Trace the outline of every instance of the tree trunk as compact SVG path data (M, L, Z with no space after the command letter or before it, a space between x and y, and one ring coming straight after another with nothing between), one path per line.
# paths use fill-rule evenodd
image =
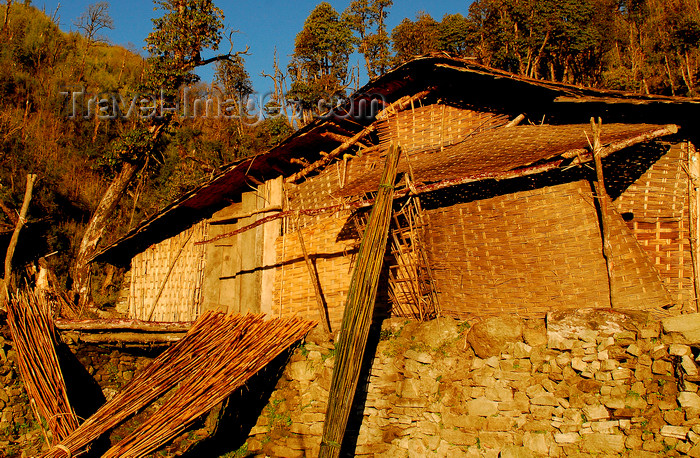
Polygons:
M0 34L4 35L7 30L9 22L9 18L10 10L12 4L12 0L7 0L5 10L5 15L1 32Z
M12 283L11 279L12 275L12 260L18 241L20 232L25 222L27 212L32 197L33 187L38 175L34 174L28 174L27 177L26 188L23 202L17 222L9 244L7 249L4 266L4 274L5 284L8 290Z
M114 179L103 196L84 233L76 259L74 263L72 275L73 283L72 290L73 294L78 296L78 304L82 310L89 301L90 297L89 285L90 281L90 266L89 261L96 253L98 245L103 235L106 225L127 187L134 177L141 166L133 163L125 162L120 172Z

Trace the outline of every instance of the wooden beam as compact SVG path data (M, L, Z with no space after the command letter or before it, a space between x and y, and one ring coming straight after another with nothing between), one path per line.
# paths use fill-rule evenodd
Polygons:
M237 222L237 220L263 213L266 213L276 211L282 211L282 207L278 205L255 210L248 212L220 218L216 219L212 219L207 222L215 225L222 224L229 224Z
M57 329L65 331L99 332L112 331L148 332L153 333L165 332L168 333L183 333L188 331L194 322L151 322L138 320L56 320L55 325Z

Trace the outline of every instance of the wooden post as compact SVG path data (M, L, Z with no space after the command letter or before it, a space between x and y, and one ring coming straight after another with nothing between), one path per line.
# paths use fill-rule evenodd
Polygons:
M698 239L700 232L700 220L699 216L700 210L700 193L698 188L700 187L700 156L692 142L687 142L688 164L687 170L689 177L689 219L689 234L691 249L691 256L693 268L694 291L695 295L694 301L696 311L700 311L700 306L699 302L700 296L700 253Z
M597 125L593 118L590 119L593 135L593 155L596 174L595 188L596 198L599 204L601 225L601 232L603 244L603 253L606 263L610 296L610 308L615 309L615 303L613 286L614 276L614 266L612 256L612 248L610 240L611 236L610 231L610 223L609 219L610 215L609 204L610 201L605 188L601 156L601 152L602 148L600 138L602 127L602 121L599 117Z

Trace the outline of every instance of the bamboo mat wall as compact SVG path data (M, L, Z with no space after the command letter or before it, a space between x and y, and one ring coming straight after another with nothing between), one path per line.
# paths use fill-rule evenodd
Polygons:
M514 313L524 316L543 316L548 310L587 307L609 307L609 289L598 221L589 182L580 181L501 196L427 211L430 229L427 233L428 251L433 268L443 314L462 318L502 313ZM658 284L644 288L644 281L652 283L653 272L643 276L637 284L618 283L619 287L628 292L631 307L635 309L668 305ZM628 257L627 261L619 263L617 273L629 281L646 268L633 251L629 253L616 253L617 258Z
M345 212L327 216L318 223L302 228L302 234L307 251L318 273L322 294L327 306L332 329L336 330L340 324L350 281L357 241L353 238L345 239L339 237L348 221L349 213ZM277 262L278 268L275 276L272 315L284 317L299 316L309 319L320 320L315 294L296 231L292 231L278 238L276 242Z
M131 264L131 276L129 300L129 318L144 320L148 320L153 310L150 320L167 322L192 321L198 318L201 299L201 290L205 249L205 245L195 245L195 242L205 239L208 228L207 223L203 221L175 236L150 247L133 258ZM153 307L157 298L157 305Z
M681 164L688 161L680 144L676 144L615 200L616 207L620 213L626 213L628 218L627 225L650 258L675 302L682 304L692 303L694 297L693 274L688 225L688 178Z

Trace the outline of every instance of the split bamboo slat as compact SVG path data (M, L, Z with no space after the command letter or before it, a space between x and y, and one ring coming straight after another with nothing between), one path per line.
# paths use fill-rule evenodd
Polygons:
M243 385L249 378L311 330L315 324L298 318L265 320L263 315L228 316L220 313L207 313L200 318L181 341L166 350L117 394L63 441L46 453L44 457L58 458L80 454L95 440L176 386L175 394L133 433L111 449L103 456L120 457L141 457L161 446L188 427L191 423Z
M40 425L42 417L52 434L51 446L57 444L78 428L78 420L69 402L64 378L60 368L58 357L55 350L56 334L52 319L49 315L47 302L39 300L31 291L25 290L13 295L8 302L8 323L18 357L19 370L33 410Z
M392 210L393 194L400 148L392 145L389 150L379 188L360 247L351 281L340 333L329 395L329 399L319 457L322 458L339 456L359 378L376 299L379 279L386 249Z

